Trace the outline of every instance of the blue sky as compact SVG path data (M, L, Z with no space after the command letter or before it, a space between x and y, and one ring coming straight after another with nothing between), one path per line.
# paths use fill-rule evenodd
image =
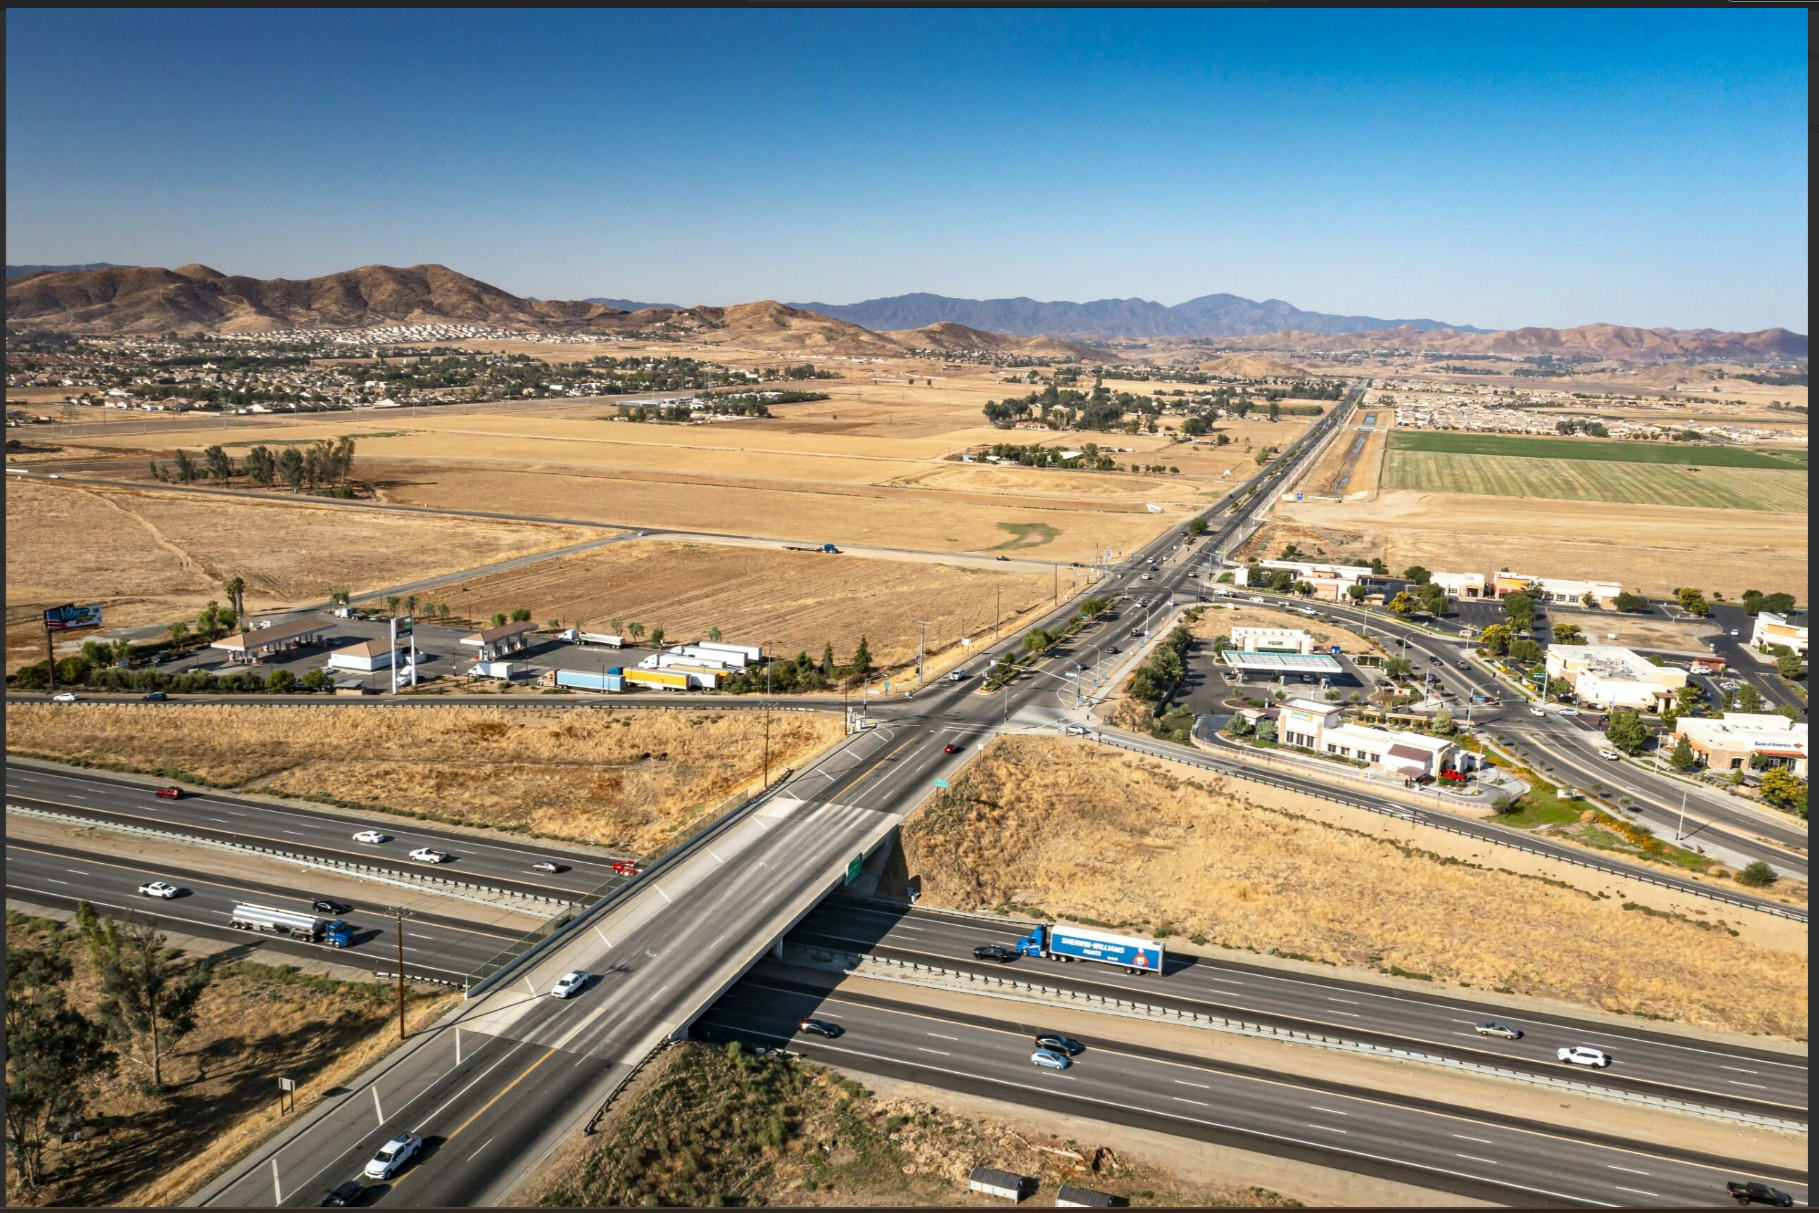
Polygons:
M1219 290L1318 310L1505 326L1594 323L1807 331L1807 26L1804 12L1751 9L1617 13L1025 12L362 13L10 12L7 19L7 262L206 263L226 272L302 278L369 263L440 262L518 293L557 298L605 295L690 304L769 298L841 302L912 291L1072 300L1135 295L1171 303Z

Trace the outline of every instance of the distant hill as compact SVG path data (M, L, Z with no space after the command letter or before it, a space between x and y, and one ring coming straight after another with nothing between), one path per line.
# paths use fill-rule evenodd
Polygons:
M1103 352L1081 344L1047 337L1029 337L987 332L951 322L943 322L915 329L887 331L883 334L907 349L986 353L1008 353L1049 358L1053 357L1091 359L1103 357Z
M791 305L849 321L879 331L919 328L948 321L979 330L1027 336L1098 336L1110 338L1215 337L1263 334L1292 330L1320 333L1339 333L1407 326L1422 330L1448 328L1472 332L1483 331L1433 320L1388 320L1365 316L1345 316L1304 311L1280 300L1255 301L1228 294L1206 295L1172 307L1139 298L1098 300L1086 303L1044 302L1025 297L979 300L920 293L840 305L810 302Z
M1779 327L1749 333L1725 332L1709 329L1679 330L1667 328L1646 329L1609 324L1593 324L1566 329L1526 328L1496 332L1425 330L1403 327L1335 335L1310 332L1286 332L1234 339L1232 345L1280 351L1333 353L1351 350L1408 350L1421 352L1497 354L1516 357L1579 355L1618 361L1653 362L1688 359L1758 362L1766 360L1805 360L1808 355L1808 337Z
M407 267L371 266L306 280L260 279L226 275L206 266L192 264L177 268L111 268L32 275L6 283L6 320L75 332L105 333L184 332L250 332L297 328L357 328L448 321L507 327L609 327L625 313L595 304L523 299L437 264Z
M656 310L677 311L682 310L681 305L640 302L623 299L589 297L581 302L600 305L628 312L644 310Z
M851 323L768 300L725 307L693 307L668 314L669 322L705 342L770 350L885 357L904 354L903 348L889 338Z
M113 268L134 268L113 263L90 263L79 265L5 265L5 276L9 278L34 274L47 273L79 272L89 270Z

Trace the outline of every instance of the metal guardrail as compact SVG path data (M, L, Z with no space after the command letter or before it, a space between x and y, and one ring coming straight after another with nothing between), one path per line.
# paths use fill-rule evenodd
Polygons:
M407 972L404 975L406 980L444 986L459 989L465 989L465 983L453 981L449 979L429 977L411 974ZM398 975L396 970L385 970L377 969L373 971L375 977L388 981L395 980Z
M1418 820L1419 824L1496 846L1645 883L1744 909L1802 922L1809 921L1807 914L1777 905L1734 897L1691 882L1675 883L1638 870L1612 864L1596 862L1528 846L1514 840L1468 831L1426 815L1418 819L1411 819L1408 813L1422 811L1413 806L1396 808L1323 790L1318 791L1202 760L1194 754L1155 750L1126 741L1103 729L1092 735L1093 740L1165 761L1178 762L1223 775L1329 801L1403 820Z
M1803 1134L1809 1130L1805 1123L1641 1093L1413 1051L1348 1040L1344 1038L1250 1022L1219 1015L1160 1007L1134 999L1122 999L1051 987L988 974L973 974L915 962L815 948L796 948L841 964L843 973L927 988L960 988L979 995L1047 1005L1074 1005L1088 1010L1153 1021L1171 1022L1210 1030L1433 1065L1580 1094ZM876 967L943 980L925 980L870 971Z
M288 851L278 848L239 843L173 830L166 830L6 803L6 812L157 838L177 839L186 843L251 854L342 872L395 885L428 887L449 896L498 909L500 898L557 905L571 904L567 899L513 891L492 886L440 877L409 871ZM491 894L492 899L466 895L470 893Z
M583 1136L591 1136L597 1129L599 1123L617 1102L644 1068L670 1049L682 1042L677 1037L668 1037L648 1051L614 1087L589 1119L582 1131Z

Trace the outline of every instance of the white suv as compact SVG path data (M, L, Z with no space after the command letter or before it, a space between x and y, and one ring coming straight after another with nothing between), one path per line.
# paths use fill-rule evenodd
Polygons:
M1587 1046L1560 1047L1557 1051L1557 1059L1563 1063L1596 1068L1608 1067L1611 1063L1608 1055L1599 1049Z

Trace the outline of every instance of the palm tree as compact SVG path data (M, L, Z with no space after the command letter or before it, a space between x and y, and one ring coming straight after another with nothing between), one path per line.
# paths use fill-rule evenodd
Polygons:
M385 596L388 613L395 616L397 614L399 605L401 601L400 595L395 594L389 594Z
M225 584L224 589L228 595L237 619L244 616L243 598L245 587L244 579L236 575Z
M626 632L636 641L640 639L644 634L646 630L645 626L641 622L633 621L626 626Z
M608 621L614 635L623 634L625 629L625 624L623 618L614 616Z
M415 615L419 600L419 596L414 593L406 597L404 601L406 612L408 614Z

